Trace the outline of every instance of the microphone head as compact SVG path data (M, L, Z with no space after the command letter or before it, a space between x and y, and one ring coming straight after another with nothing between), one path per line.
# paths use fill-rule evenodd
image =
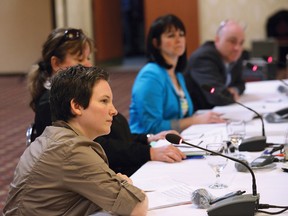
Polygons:
M277 90L281 93L288 94L288 87L286 86L281 85L279 86L278 86Z
M235 167L238 172L247 172L249 171L247 167L246 168L243 164L236 162L235 163ZM249 166L249 163L245 158L241 157L237 159L243 162Z
M206 209L210 207L210 203L214 198L212 194L210 193L205 189L204 189L201 188L194 191L191 196L191 202L196 206L201 209Z
M182 138L178 135L170 133L168 133L167 135L166 133L165 139L171 143L175 144L179 144L182 143Z

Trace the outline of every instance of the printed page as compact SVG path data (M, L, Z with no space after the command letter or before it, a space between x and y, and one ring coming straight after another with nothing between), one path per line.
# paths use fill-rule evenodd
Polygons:
M163 189L172 187L176 185L182 184L184 183L175 180L168 176L163 176L165 177L159 177L142 179L136 180L132 179L133 181L133 185L141 189L146 192L149 192Z
M217 106L212 109L215 112L222 114L221 117L228 120L242 120L246 122L251 121L256 115L255 113L237 104L232 104L234 105L222 106ZM230 108L233 106L233 109Z
M161 208L165 208L178 205L191 204L191 195L195 189L193 187L186 184L179 184L172 187L157 191L147 193L147 194L149 201L148 209L151 210Z

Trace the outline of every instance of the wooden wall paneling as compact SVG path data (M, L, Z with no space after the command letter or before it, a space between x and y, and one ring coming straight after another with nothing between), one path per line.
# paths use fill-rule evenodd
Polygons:
M120 1L95 0L92 1L93 12L94 39L96 44L97 51L95 56L96 58L96 62L104 62L117 59L121 59L123 56L123 44L122 27L121 8Z
M148 30L152 22L158 17L166 14L171 13L179 17L183 22L185 26L186 30L187 52L188 57L192 51L199 47L199 29L198 6L198 0L144 0L144 6L145 28L145 35L147 35Z

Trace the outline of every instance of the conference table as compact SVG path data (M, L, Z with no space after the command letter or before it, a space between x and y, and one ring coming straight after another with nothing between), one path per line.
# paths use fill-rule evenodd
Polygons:
M252 175L248 172L238 172L235 168L235 162L229 161L227 165L221 173L221 182L229 186L224 189L210 189L209 185L215 181L215 174L206 161L205 157L195 157L176 163L169 163L154 161L150 161L145 164L131 176L133 184L146 191L149 199L149 207L156 205L159 200L164 199L167 194L163 197L163 193L174 188L186 186L190 194L197 189L205 189L215 197L221 196L233 191L242 190L247 192L244 194L252 194ZM257 192L260 196L259 203L280 206L288 206L288 173L282 170L286 162L278 162L273 165L266 168L253 169L256 178ZM250 82L246 83L246 89L239 102L253 109L262 115L279 110L288 106L288 96L278 91L279 86L284 84L277 80L272 81ZM214 110L228 116L232 116L238 118L244 118L246 122L246 136L251 137L261 135L262 131L261 120L258 118L253 118L254 113L237 104L233 104L222 107L216 107ZM225 139L226 124L208 124L206 125L195 125L191 126L182 132L181 136L185 139L191 140L191 136L198 136L211 142L215 139ZM171 216L179 215L183 216L194 215L201 216L207 215L207 210L198 208L195 204L188 202L186 203L152 209L148 211L148 216L155 216L160 215ZM269 123L264 119L264 124L267 142L278 144L284 144L288 127L288 123ZM258 152L241 152L246 158L250 162L261 155L263 151ZM278 211L282 209L264 209L262 210L272 212ZM171 198L175 198L174 194L168 194ZM268 215L264 213L256 213L256 215ZM288 215L287 211L279 215Z

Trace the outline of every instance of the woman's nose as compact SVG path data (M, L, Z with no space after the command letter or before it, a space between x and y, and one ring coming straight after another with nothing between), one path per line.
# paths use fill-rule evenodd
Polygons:
M91 61L90 60L86 60L82 62L82 65L86 67L91 67L92 65Z
M112 109L110 113L111 113L112 117L113 116L117 115L118 112L114 105L112 105Z

